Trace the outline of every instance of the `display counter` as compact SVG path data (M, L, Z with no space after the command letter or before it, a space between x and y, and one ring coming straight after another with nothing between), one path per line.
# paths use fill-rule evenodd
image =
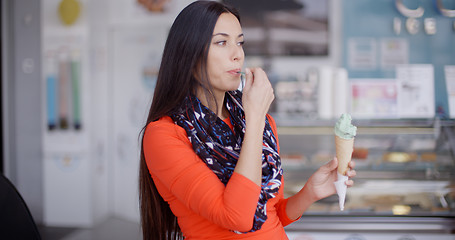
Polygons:
M334 195L313 204L299 221L286 228L288 232L331 232L368 232L373 233L386 232L450 234L455 234L455 161L454 122L435 120L359 120L352 123L359 127L354 145L353 159L356 163L355 185L348 189L344 211L339 211L338 196ZM283 120L275 116L277 122L285 180L285 195L289 196L300 190L312 173L335 156L335 149L333 127L335 121L308 121L303 124L297 124L290 119Z

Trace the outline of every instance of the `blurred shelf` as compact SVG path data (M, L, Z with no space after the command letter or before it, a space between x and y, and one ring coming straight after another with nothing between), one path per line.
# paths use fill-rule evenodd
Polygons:
M352 122L359 128L355 138L353 158L356 163L356 172L355 185L349 190L346 198L345 211L340 211L338 204L338 197L334 195L313 204L303 217L309 229L317 228L311 225L311 221L330 216L330 221L335 217L351 217L360 216L361 220L354 218L347 220L351 224L363 223L362 229L369 231L376 231L380 228L393 229L397 226L404 229L416 227L416 220L428 223L434 221L439 223L429 226L427 230L436 232L448 229L445 225L454 223L455 215L455 120L441 120L436 119L357 119ZM296 116L273 116L277 122L283 168L285 172L285 196L291 196L302 188L306 181L317 169L335 156L334 127L336 120L306 119ZM334 231L347 227L336 218L330 225L335 227ZM397 221L396 215L408 217ZM391 223L382 224L380 219L385 219ZM377 191L371 190L371 186L378 187ZM365 224L365 220L371 220L372 224ZM295 228L302 229L302 225Z
M427 119L356 119L354 118L352 122L355 125L359 127L401 127L430 128L440 126L455 126L455 119L446 119L442 120L437 118ZM298 115L287 115L275 113L269 113L275 119L277 126L284 127L333 127L338 119L326 119L308 118L304 116Z
M404 171L400 169L384 171L385 170L367 170L356 168L357 175L355 176L356 181L371 180L391 180L389 179L402 180L404 179L409 180L451 180L455 179L455 169L454 167L442 170L432 170L434 169L422 170ZM308 179L317 169L315 166L310 168L291 168L293 169L283 168L286 173L285 178L286 182L292 181L296 179Z
M438 132L435 128L425 127L386 127L370 126L366 127L362 127L358 126L357 135L379 135L402 134L400 135L408 134L431 135L438 134ZM329 127L321 126L278 126L277 128L279 135L334 135L334 130L333 126Z

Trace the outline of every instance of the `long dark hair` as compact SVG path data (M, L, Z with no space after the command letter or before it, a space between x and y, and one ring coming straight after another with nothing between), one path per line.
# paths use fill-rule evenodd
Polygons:
M171 114L178 108L188 94L195 92L198 86L202 86L207 98L214 99L208 79L206 68L208 52L215 24L222 13L232 13L240 20L237 12L233 9L220 3L212 1L195 1L182 10L175 20L170 30L164 49L153 98L146 123L141 132L142 136L139 175L139 195L142 231L144 239L162 240L181 239L182 235L177 219L159 193L152 179L145 160L143 142L143 135L146 127L149 123ZM198 80L193 76L198 72Z

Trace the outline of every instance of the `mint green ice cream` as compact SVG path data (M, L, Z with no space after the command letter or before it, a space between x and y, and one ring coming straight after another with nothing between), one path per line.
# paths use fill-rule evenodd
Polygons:
M351 120L352 120L351 116L349 114L343 113L338 120L335 125L334 131L337 136L344 139L351 139L355 137L356 133L357 127L351 124Z

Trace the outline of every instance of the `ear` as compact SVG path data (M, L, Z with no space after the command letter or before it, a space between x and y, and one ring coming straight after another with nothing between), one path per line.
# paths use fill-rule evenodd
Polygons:
M193 69L192 74L195 79L200 83L201 83L203 68L202 70L202 65L199 61Z

